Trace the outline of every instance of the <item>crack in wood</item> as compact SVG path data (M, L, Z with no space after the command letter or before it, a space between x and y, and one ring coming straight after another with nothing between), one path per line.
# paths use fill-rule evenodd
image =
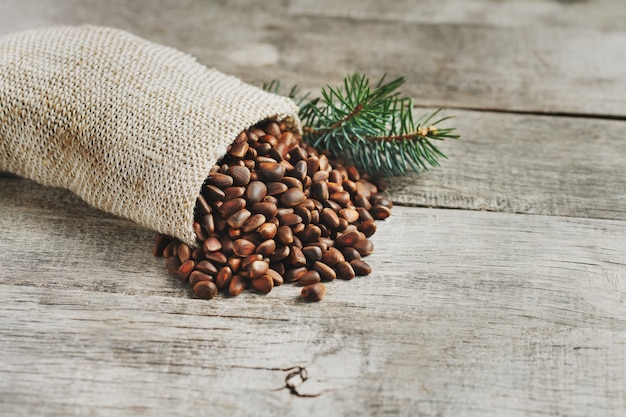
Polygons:
M305 366L295 366L287 368L266 367L248 366L231 366L237 368L273 371L289 372L285 378L285 385L275 390L278 391L285 389L285 388L289 390L291 394L301 398L312 398L319 397L324 391L314 394L308 394L300 393L297 388L302 384L308 380L308 372Z
M303 383L308 379L308 373L305 367L299 366L283 369L284 372L291 371L285 378L285 386L283 387L288 389L292 395L303 398L310 398L319 397L321 394L321 392L316 394L303 394L298 391L297 387Z

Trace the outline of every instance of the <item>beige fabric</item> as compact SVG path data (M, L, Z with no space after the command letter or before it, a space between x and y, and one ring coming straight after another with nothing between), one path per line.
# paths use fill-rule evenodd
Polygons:
M195 200L211 167L241 131L265 119L286 120L293 128L298 129L297 108L291 100L264 92L237 79L201 65L192 57L176 50L149 42L126 32L110 28L83 26L79 27L52 27L19 33L0 38L0 171L8 171L46 185L67 188L95 207L132 220L156 231L176 236L188 243L196 243L192 226Z

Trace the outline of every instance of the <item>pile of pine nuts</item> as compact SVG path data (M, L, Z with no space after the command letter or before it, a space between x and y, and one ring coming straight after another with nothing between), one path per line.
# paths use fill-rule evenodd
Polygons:
M269 293L273 287L288 281L302 286L301 297L308 301L320 301L326 292L323 283L337 278L346 280L371 273L371 268L362 258L372 253L374 248L370 239L377 227L375 221L387 218L391 213L392 202L377 193L384 185L380 179L371 179L353 166L330 158L303 142L300 136L287 130L283 123L268 122L240 133L221 161L212 168L197 199L194 227L198 246L194 248L166 235L157 235L153 254L167 258L166 269L182 281L188 282L197 296L208 299L213 298L221 290L235 297L248 287L260 293Z

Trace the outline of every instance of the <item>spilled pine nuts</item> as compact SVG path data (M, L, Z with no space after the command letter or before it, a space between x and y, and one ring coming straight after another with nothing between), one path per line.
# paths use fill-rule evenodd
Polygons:
M156 237L153 254L167 258L165 267L174 276L189 283L197 297L211 299L221 291L234 297L248 288L265 295L286 281L302 285L301 296L305 301L320 301L326 293L324 283L337 279L348 280L371 273L371 268L362 258L372 253L375 248L369 238L376 232L376 220L383 220L391 214L392 202L377 193L383 184L359 172L354 166L332 159L303 142L300 136L288 131L283 123L266 122L239 134L222 159L211 170L198 196L193 227L197 238L197 248L192 248L174 238L160 234Z

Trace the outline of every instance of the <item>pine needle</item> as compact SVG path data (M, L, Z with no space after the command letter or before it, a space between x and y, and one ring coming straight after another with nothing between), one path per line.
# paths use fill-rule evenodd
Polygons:
M342 85L334 87L328 86L321 91L321 97L308 100L308 94L302 96L299 89L294 86L287 95L295 101L300 108L299 115L304 127L303 139L316 148L326 151L333 156L345 158L356 164L359 168L372 174L389 176L404 175L410 170L418 173L439 166L439 160L447 157L430 141L460 138L454 132L455 128L439 128L439 124L451 118L449 117L440 118L433 122L440 110L425 114L415 119L413 115L414 101L410 98L401 96L398 90L405 81L402 77L386 82L385 75L371 88L369 79L364 75L356 72L345 77ZM263 89L280 95L280 82L274 80L268 83L263 83Z

